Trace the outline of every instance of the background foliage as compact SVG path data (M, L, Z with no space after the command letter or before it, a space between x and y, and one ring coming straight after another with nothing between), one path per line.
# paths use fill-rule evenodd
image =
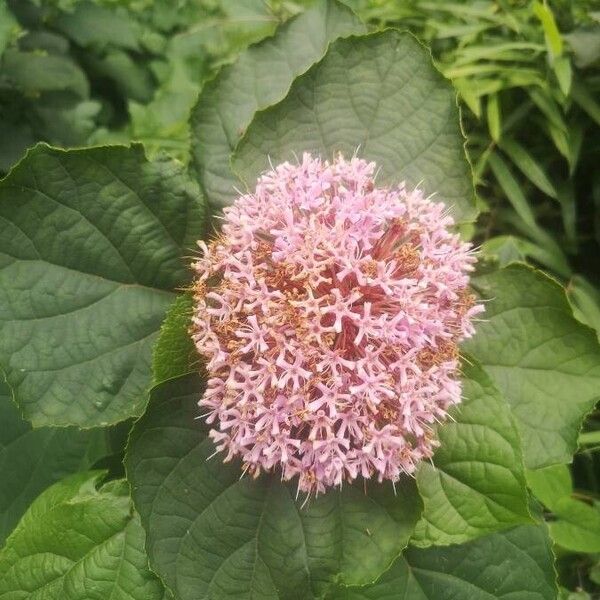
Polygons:
M476 457L481 465L498 469L489 486L474 474L455 470L459 456L437 456L436 467L420 472L418 484L426 506L415 535L415 545L462 542L466 531L489 534L467 544L466 550L413 548L370 586L332 590L332 598L384 598L388 590L404 589L413 598L436 598L436 569L466 564L447 595L463 593L476 582L491 552L501 557L533 544L524 526L494 534L501 520L526 523L532 514L544 514L554 543L563 598L586 600L600 592L600 413L592 412L578 438L579 422L598 397L598 374L592 363L578 363L577 416L568 423L560 408L574 393L569 364L574 355L597 359L594 336L571 320L571 314L600 333L600 11L595 0L470 0L447 2L420 0L346 0L371 30L391 26L408 29L429 45L438 67L458 90L481 216L462 230L482 246L485 270L521 259L540 267L567 287L570 307L555 283L542 276L532 280L483 272L477 283L480 293L498 299L485 327L493 330L505 312L519 307L530 345L517 345L509 327L496 347L483 347L486 337L476 338L469 350L478 355L491 379L472 364L467 379L472 395L455 426L442 435L476 441L479 390L487 390L486 409L498 427L487 434L506 442L506 451L519 445L515 427L527 428L524 469L507 453ZM241 174L257 168L244 158L244 148L263 141L260 119L246 132L254 113L283 98L294 78L323 56L327 42L307 45L309 58L265 93L234 107L225 137L205 136L215 124L210 111L241 91L243 79L264 63L261 46L253 47L240 63L217 74L251 44L269 38L277 27L312 4L307 0L0 0L0 173L7 173L37 141L70 147L137 141L143 143L148 158L81 155L38 149L0 185L3 215L46 256L56 252L54 224L75 207L69 203L44 216L43 203L24 205L22 216L14 203L28 189L51 196L85 176L103 181L105 202L118 197L131 222L115 215L102 232L75 228L62 233L66 244L80 243L76 256L56 256L51 269L71 270L62 291L71 311L101 310L124 318L128 311L138 316L132 327L121 327L115 340L90 318L90 329L105 347L92 349L81 336L75 341L97 368L96 391L106 390L115 422L130 415L125 408L140 385L136 370L151 363L151 348L175 288L185 281L178 267L139 252L126 235L133 226L166 236L173 261L192 233L204 229L204 218L188 202L199 190L183 176L187 164L207 191L205 155L222 152L227 160L236 141L247 133L233 164ZM120 482L99 486L98 474L75 475L49 490L31 505L15 531L11 547L0 556L0 575L24 568L20 549L34 546L54 557L55 583L67 598L87 597L77 587L77 574L90 561L141 566L134 581L125 577L117 592L161 599L165 591L140 558L142 531ZM5 388L0 391L0 468L8 483L0 491L0 542L9 534L39 492L68 475L96 465L118 481L128 423L102 429L32 429L16 411ZM84 376L58 370L75 358L21 353L17 337L6 329L0 341L0 356L19 354L21 364L7 375L16 398L21 386L34 386L37 405L27 417L36 424L90 425L95 422L85 398L63 417L54 400L58 384ZM155 351L155 383L184 374L190 347L177 345L189 306L183 297L172 310ZM147 426L174 428L161 412L163 403L173 399L158 388L150 410L134 429L135 450L127 459L132 474L152 463L154 477L174 477L166 464L153 464L158 451L144 443ZM73 555L61 558L53 539L62 521L41 518L48 512L74 519L90 510L107 513L105 522L89 524L87 546L72 543ZM173 497L159 495L159 504L185 503L213 477L233 501L262 492L233 486L229 471L196 482L181 475ZM547 332L569 341L568 349L549 350L554 370L534 381L535 366L524 362ZM541 526L529 557L535 590L551 590L553 574L536 567L549 551ZM140 509L142 522L159 518L151 544L160 563L174 525ZM45 318L55 329L57 342L68 315L43 314L23 296L21 318ZM204 451L201 432L178 439L178 448L162 448L162 455ZM530 387L525 405L504 373L507 363L520 369ZM106 264L94 263L84 241L95 235L105 247ZM271 45L290 52L298 43L293 23ZM33 283L43 291L49 268L39 264L39 275L29 268L22 289ZM368 515L386 545L385 527L403 528L402 522L382 524L375 508ZM177 380L175 402L198 388L198 381ZM520 574L499 574L497 582L522 593ZM133 494L139 506L154 498L155 489L142 487ZM44 378L23 384L23 371L46 368ZM523 410L515 424L499 394ZM539 501L529 510L522 502L525 484ZM460 513L465 503L483 516L476 523ZM6 268L16 269L36 257L25 252ZM63 179L44 181L41 172L64 169ZM113 357L128 357L131 372L121 372ZM215 569L205 564L199 576L192 560L188 570L198 578ZM7 583L0 585L0 598L16 598ZM365 29L347 16L346 33ZM190 231L173 215L191 214ZM551 463L565 461L578 446L572 467ZM46 218L34 229L29 214ZM205 102L189 116L201 91ZM189 551L195 552L193 535L181 552ZM285 516L293 508L273 501ZM197 525L206 537L210 519ZM240 545L231 522L231 545ZM122 272L111 270L118 254ZM297 109L278 105L286 116ZM157 212L156 198L167 208ZM444 522L453 506L451 524Z

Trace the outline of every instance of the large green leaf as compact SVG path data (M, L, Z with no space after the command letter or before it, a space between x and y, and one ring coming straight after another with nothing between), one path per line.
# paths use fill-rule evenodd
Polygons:
M163 587L147 567L147 558L144 551L144 533L137 516L133 513L126 483L122 481L112 482L98 489L99 473L89 472L75 475L54 485L37 498L26 513L0 553L0 600L162 600Z
M520 439L509 407L485 373L479 366L465 364L463 368L463 403L454 411L453 419L438 428L440 445L431 463L423 462L417 473L417 484L424 502L424 511L413 541L419 545L460 543L479 536L530 521Z
M214 456L214 447L202 422L196 419L199 410L196 404L203 390L199 376L189 375L155 387L148 410L133 429L126 459L126 466L134 500L147 533L147 547L152 567L181 600L212 598L306 600L318 597L333 579L358 584L371 582L386 569L406 544L420 513L421 507L413 480L407 479L397 484L395 497L390 485L344 486L343 491L332 491L309 501L305 507L300 506L302 499L295 501L295 487L282 484L276 475L258 478L242 477L239 462L223 464L221 455Z
M341 588L327 600L548 600L555 600L557 596L551 544L544 526L522 526L501 534L496 533L462 545L425 549L409 549L404 556L398 558L389 570L374 584L360 588Z
M233 168L248 186L252 188L258 175L272 163L293 160L305 150L330 158L339 150L350 156L357 151L360 156L377 162L382 169L377 181L384 183L398 183L404 179L410 187L419 184L428 193L434 193L450 207L458 221L468 220L474 217L472 174L465 155L455 94L452 87L433 66L430 55L411 34L389 30L365 36L342 39L332 44L324 59L296 80L283 101L257 115L234 153Z
M538 468L561 462L569 462L577 444L577 438L582 420L600 396L600 348L594 332L574 319L563 290L556 282L543 274L523 265L516 264L477 278L473 284L483 297L487 298L485 320L478 324L477 334L464 347L481 362L511 406L522 437L526 467Z
M203 231L204 209L196 187L191 185L171 162L147 163L141 148L110 147L65 152L38 145L0 184L0 362L24 416L36 426L55 425L103 426L140 413L146 402L146 389L150 381L151 348L166 310L175 297L173 290L189 280L185 258Z
M16 406L10 397L10 389L0 381L0 479L0 547L32 501L43 490L65 476L88 468L95 462L109 453L105 432L101 430L82 431L74 428L48 428L32 429L30 425L22 419Z
M214 80L206 85L191 118L193 148L193 163L210 204L216 207L228 204L236 197L234 186L239 186L239 181L230 170L230 155L256 112L282 100L294 79L323 57L330 42L341 36L364 32L364 27L346 7L328 0L319 0L316 4L305 12L282 26L275 36L249 48L233 65L225 67Z

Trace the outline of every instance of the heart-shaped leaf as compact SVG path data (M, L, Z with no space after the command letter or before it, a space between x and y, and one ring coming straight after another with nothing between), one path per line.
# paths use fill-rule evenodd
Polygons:
M217 207L230 204L237 194L234 187L240 185L238 178L230 170L230 155L257 111L264 109L284 98L294 79L323 57L330 42L339 37L364 32L365 28L349 9L335 1L327 0L318 0L313 6L281 27L275 36L249 48L233 65L223 68L217 77L206 85L191 118L193 150L193 163L204 191L211 205Z
M487 299L485 319L478 324L476 336L465 345L466 350L480 361L512 408L522 439L526 466L533 469L561 462L569 463L576 446L582 420L600 396L600 347L594 331L576 321L561 286L547 276L524 265L515 264L498 271L478 277L473 284L482 296Z
M126 465L134 500L147 533L147 547L152 567L180 600L194 600L205 597L238 598L310 599L319 597L333 580L359 584L371 582L387 568L406 544L420 515L421 505L413 480L407 478L396 485L397 496L389 485L348 486L311 499L302 507L302 499L296 502L294 487L281 483L276 475L258 478L242 477L240 463L222 464L220 455L216 455L205 425L196 419L202 386L198 376L190 375L161 384L153 392L148 410L135 426L130 437Z
M257 115L234 153L233 169L251 189L258 175L272 163L292 160L306 150L326 158L339 151L352 156L356 151L360 156L377 162L381 169L378 179L381 183L396 184L403 180L410 186L417 186L445 201L458 221L471 220L475 215L472 175L463 146L464 141L459 124L459 113L453 88L433 66L430 54L411 34L388 30L380 33L339 40L332 44L323 60L294 82L286 99Z
M51 425L105 426L141 413L146 401L146 390L150 382L151 349L169 304L175 299L174 290L189 280L185 257L204 230L204 209L197 187L190 184L177 166L169 162L148 163L140 147L108 147L64 152L39 145L0 184L0 363L24 416L36 426Z
M482 535L531 521L528 509L528 502L520 440L510 409L482 368L467 361L463 366L463 401L453 413L453 418L438 428L440 445L433 459L433 465L426 462L422 463L417 474L417 484L424 502L424 512L412 542L420 545L461 543Z
M99 472L74 475L52 486L34 501L0 553L0 597L4 600L103 600L112 598L120 600L162 600L164 592L163 586L149 570L143 544L144 534L137 516L132 511L126 481L113 481L98 489Z

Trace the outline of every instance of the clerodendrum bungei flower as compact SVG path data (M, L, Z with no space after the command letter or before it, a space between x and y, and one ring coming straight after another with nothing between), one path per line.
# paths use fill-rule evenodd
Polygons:
M222 231L208 246L199 242L203 255L194 265L197 274L192 335L210 376L201 403L218 450L226 452L226 461L239 455L246 471L256 475L279 468L285 481L299 475L299 490L317 492L359 477L396 481L402 473L412 473L420 460L431 457L436 442L431 425L446 418L449 407L460 402L462 388L458 379L458 342L474 333L471 318L482 310L467 287L475 259L470 246L448 230L453 223L442 204L433 202L416 189L375 187L373 164L355 157L348 161L340 156L332 164L305 154L300 165L284 163L260 177L254 193L241 196L233 206L225 209Z

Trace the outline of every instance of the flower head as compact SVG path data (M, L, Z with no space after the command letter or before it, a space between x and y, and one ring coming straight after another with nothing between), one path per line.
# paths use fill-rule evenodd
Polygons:
M241 457L245 470L254 474L279 468L284 480L299 476L299 490L317 492L359 477L396 481L402 473L412 473L421 459L431 457L436 443L432 425L445 419L449 407L460 402L461 388L458 378L458 342L473 334L472 317L483 310L467 287L475 260L470 246L449 230L453 223L442 204L433 202L416 189L375 187L375 164L356 158L347 161L341 156L331 163L305 154L300 165L284 163L260 177L254 193L243 195L225 211L222 231L209 245L199 242L204 255L193 264L196 272L193 337L200 353L205 357L210 378L200 404L205 409L217 449L226 452L226 458Z

